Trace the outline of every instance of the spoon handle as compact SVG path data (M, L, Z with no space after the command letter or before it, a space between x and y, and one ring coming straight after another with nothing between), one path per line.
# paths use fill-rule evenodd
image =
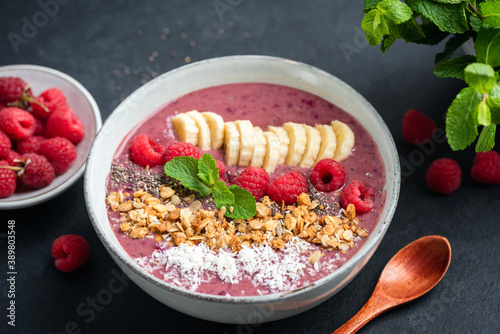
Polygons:
M370 298L367 302L356 315L355 315L348 321L334 332L331 334L349 334L356 333L360 329L367 323L373 319L377 316L393 307L392 303L382 295L374 292Z

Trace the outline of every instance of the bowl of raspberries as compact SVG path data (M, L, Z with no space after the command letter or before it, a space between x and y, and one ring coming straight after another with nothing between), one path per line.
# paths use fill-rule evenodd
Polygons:
M11 209L27 207L46 201L62 193L83 175L87 156L94 138L102 123L99 108L90 93L77 81L64 73L46 67L31 65L13 65L0 67L0 209Z

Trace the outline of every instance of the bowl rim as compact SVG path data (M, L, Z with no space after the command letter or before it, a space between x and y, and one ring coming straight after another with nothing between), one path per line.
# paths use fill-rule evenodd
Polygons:
M89 179L96 146L106 131L99 131L90 150L84 177L84 190L85 200L89 216L93 226L101 241L117 263L117 259L130 270L141 278L161 289L180 295L218 303L259 304L284 300L290 296L296 297L327 283L345 271L351 272L361 261L366 256L371 256L370 252L377 247L386 232L395 213L400 191L400 164L396 146L393 138L386 124L380 115L375 109L364 97L348 84L331 74L313 66L300 62L279 57L260 55L233 55L206 59L179 67L162 74L136 90L120 103L106 120L104 124L103 129L118 116L116 112L122 104L126 104L137 95L141 94L152 86L156 85L158 81L182 71L209 64L234 60L255 60L267 62L283 62L300 67L315 74L335 82L351 92L355 97L371 111L382 129L393 156L393 166L394 172L393 183L394 191L391 198L385 198L388 209L385 221L378 220L378 224L384 225L377 235L370 239L347 261L338 269L322 278L307 285L293 290L257 296L219 296L190 291L184 288L175 286L157 278L140 267L126 252L123 248L118 249L108 240L105 232L98 222L99 218L90 203L90 188Z
M23 64L16 64L14 65L10 65L0 66L0 76L3 71L22 70L27 70L35 72L43 72L60 78L72 85L80 92L90 105L93 113L96 130L96 136L102 125L102 120L99 108L95 100L88 90L80 83L75 79L64 73L55 69L39 65ZM18 209L33 206L49 200L62 193L75 183L84 173L86 166L86 160L87 156L79 169L61 184L53 188L31 197L12 200L4 199L0 202L0 210L9 209Z

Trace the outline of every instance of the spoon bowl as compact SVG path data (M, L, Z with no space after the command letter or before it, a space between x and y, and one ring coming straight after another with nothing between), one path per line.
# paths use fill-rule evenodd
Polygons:
M430 291L444 276L449 266L451 259L451 246L446 238L432 235L421 238L407 245L392 257L385 267L381 275L373 293L369 300L359 312L333 334L341 334L354 333L375 317L386 311L415 299Z

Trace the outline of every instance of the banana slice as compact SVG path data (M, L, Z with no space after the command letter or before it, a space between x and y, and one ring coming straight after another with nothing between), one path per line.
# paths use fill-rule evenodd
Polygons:
M311 126L303 124L304 130L305 128L306 134L307 142L305 150L301 160L298 167L305 167L309 168L313 166L316 160L321 144L321 136L319 131L315 128Z
M203 150L210 150L211 146L211 132L208 123L205 118L201 113L196 110L190 111L185 113L192 118L195 122L198 129L198 146Z
M273 133L276 134L280 142L280 146L279 159L278 164L285 164L289 148L290 142L290 140L286 131L286 130L281 127L269 126L268 131Z
M263 166L264 160L266 156L266 139L264 136L263 130L259 127L253 127L254 135L254 143L253 154L250 162L250 166L261 167Z
M240 150L240 137L239 132L234 122L226 122L224 125L224 145L226 164L228 166L237 166L238 162Z
M235 123L240 135L240 153L238 162L238 166L242 166L244 167L249 166L250 162L252 158L254 145L254 139L253 126L251 122L247 120L236 120Z
M280 155L280 149L281 145L278 137L275 133L268 131L262 133L266 140L266 155L262 167L269 174L273 173L279 163Z
M336 148L335 153L333 159L340 162L346 159L350 154L354 145L355 138L354 134L347 124L337 121L332 121L331 125L336 137Z
M184 142L190 143L196 146L198 143L198 136L199 130L194 119L185 113L181 113L173 117L171 121L175 129L180 140Z
M306 131L302 124L295 123L291 122L286 122L283 126L287 133L290 140L290 143L286 160L285 159L285 164L292 166L297 166L300 162L304 153L306 146L307 142Z
M207 112L209 111L201 113L205 118L209 125L210 130L211 134L211 149L219 149L223 146L224 142L224 122L223 118L219 115L213 112Z
M331 125L317 124L316 129L320 132L321 138L321 144L319 152L315 162L316 163L321 160L326 158L333 159L336 147L336 137Z

